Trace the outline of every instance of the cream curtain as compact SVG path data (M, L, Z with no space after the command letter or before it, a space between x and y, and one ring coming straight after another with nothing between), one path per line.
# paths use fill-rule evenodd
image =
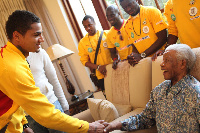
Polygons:
M5 23L8 17L13 11L18 10L27 10L32 12L37 15L40 19L42 24L43 30L43 34L45 41L42 45L43 49L47 50L48 47L56 43L62 44L62 42L57 33L56 30L53 25L52 21L44 4L42 0L1 0L0 3L0 33L1 31L0 38L0 46L1 46L5 45L7 41L6 36L5 27ZM68 77L70 81L71 81L75 88L75 94L80 94L81 92L77 83L74 75L66 58L61 61L64 67L65 72L68 74ZM66 97L70 99L71 97L72 96L68 93L67 88L65 84L65 80L62 72L58 64L54 62L54 66L57 72L58 77Z

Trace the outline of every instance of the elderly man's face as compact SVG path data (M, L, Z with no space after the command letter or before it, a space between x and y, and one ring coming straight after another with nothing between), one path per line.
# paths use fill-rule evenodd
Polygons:
M161 69L162 70L163 70L164 79L167 80L171 80L173 86L176 82L178 82L182 77L180 75L182 71L181 70L181 61L177 61L176 55L176 51L172 50L168 50L170 51L166 51L163 56L163 60L161 64L160 63Z

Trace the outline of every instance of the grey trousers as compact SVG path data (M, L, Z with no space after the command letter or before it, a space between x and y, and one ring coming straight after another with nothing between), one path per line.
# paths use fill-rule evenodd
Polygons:
M34 132L35 133L65 133L63 131L59 131L52 129L47 128L43 126L38 123L30 116L26 116L26 117L28 121L28 123L30 127ZM57 101L53 103L55 107L55 109L58 109L62 112L64 112L61 105L60 104L58 100Z
M26 118L28 121L30 127L34 132L35 133L65 133L63 131L59 131L52 129L47 128L43 126L38 123L30 116L26 116Z

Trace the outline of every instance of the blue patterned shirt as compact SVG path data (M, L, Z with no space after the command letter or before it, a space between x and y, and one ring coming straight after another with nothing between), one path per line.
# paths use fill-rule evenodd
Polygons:
M122 123L122 130L127 131L133 131L133 130L149 128L154 125L156 124L158 132L167 133L167 132L174 133L196 133L200 132L200 96L200 82L198 81L193 77L189 75L187 75L174 85L172 87L171 85L171 81L167 80L162 83L155 88L151 93L150 99L142 113L134 116L130 116L129 119L125 119Z

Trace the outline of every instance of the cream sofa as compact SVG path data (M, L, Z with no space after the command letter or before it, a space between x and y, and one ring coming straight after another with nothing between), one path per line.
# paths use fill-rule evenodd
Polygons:
M164 76L163 78L162 72L160 68L160 64L162 61L162 56L159 56L156 61L152 62L150 57L148 57L140 61L139 64L135 65L134 67L130 66L128 74L128 89L123 88L123 86L120 90L122 91L114 90L113 86L116 84L119 86L121 85L112 80L113 76L113 73L112 64L108 65L107 68L107 76L105 79L105 91L107 100L114 104L128 104L132 106L132 110L124 115L120 116L111 122L124 120L130 116L141 113L149 99L151 90L157 86L159 84L164 81ZM90 112L90 109L87 110L82 112L78 114L74 115L74 117L91 122L95 121L92 116L93 115L90 114L95 112ZM199 68L200 64L199 65L200 49L198 48L192 50L197 54L197 60L194 68L191 73L194 76L198 79L200 79L198 72L200 72ZM156 126L153 127L149 129L141 130L134 131L134 132L139 133L157 133ZM101 95L99 91L97 94L94 94L94 97L98 99L104 99L106 98ZM113 131L113 133L119 133L124 131L115 130L117 131ZM123 91L127 92L128 90L129 96L126 94L124 94ZM122 71L122 73L126 73L125 76L127 76L127 73ZM117 93L121 94L123 96L119 96ZM120 76L120 74L118 75L116 76ZM128 101L126 100L129 99Z

